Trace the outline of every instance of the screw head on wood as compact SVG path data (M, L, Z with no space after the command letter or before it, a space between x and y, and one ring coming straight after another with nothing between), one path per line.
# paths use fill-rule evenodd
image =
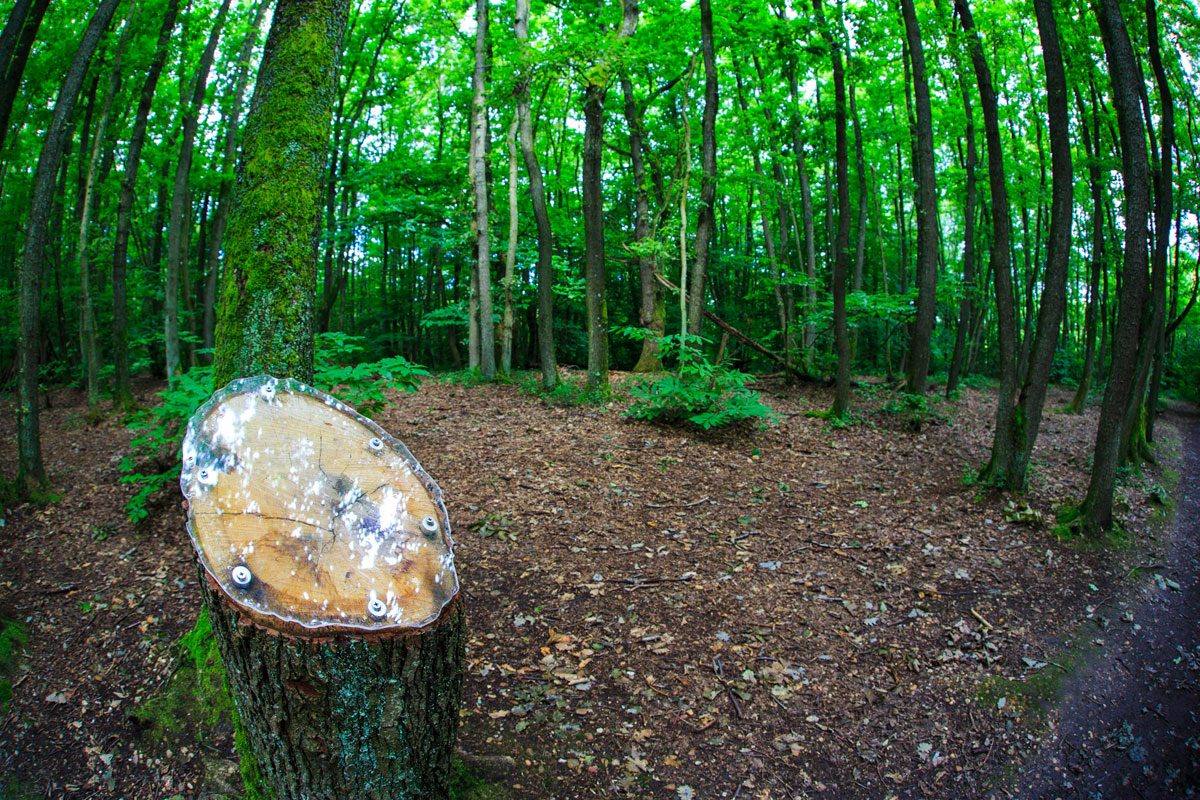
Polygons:
M367 609L370 616L377 619L385 616L387 608L384 602L378 598L373 598L368 602Z
M231 572L231 578L234 584L240 588L247 588L253 580L253 576L249 568L243 564L234 567Z
M378 452L383 450L384 444L381 438L375 437L369 441L368 445L371 450Z
M437 533L439 529L438 522L434 516L430 515L423 518L420 523L420 528L427 536L431 536Z
M202 468L197 471L196 477L199 483L204 486L212 486L216 484L217 480L217 471L210 468Z
M276 384L273 382L267 382L261 389L261 393L263 397L269 401L275 396L276 388Z

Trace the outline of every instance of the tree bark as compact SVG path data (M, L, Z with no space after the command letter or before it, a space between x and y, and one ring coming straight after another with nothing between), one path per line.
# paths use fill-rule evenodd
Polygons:
M128 245L132 224L132 211L137 181L154 93L166 59L167 49L178 12L178 0L168 0L153 56L143 82L122 176L113 249L112 278L113 309L112 340L114 367L114 392L113 403L115 408L129 410L134 406L129 361L127 321L128 317L126 276L128 261Z
M3 150L13 105L19 92L24 70L42 20L49 4L48 0L19 0L11 11L0 38L0 154Z
M907 392L921 395L925 392L931 356L931 341L936 315L936 293L938 250L938 232L937 193L934 154L931 102L922 43L913 0L901 0L915 94L916 128L917 218L918 235L916 269L918 292L916 313L912 326Z
M959 78L965 117L965 137L967 141L967 153L964 167L965 171L963 283L963 295L960 304L954 349L950 364L945 395L949 398L957 389L963 370L969 332L974 315L974 303L976 288L975 261L975 219L977 199L976 171L978 159L974 120L969 88L965 74L960 74ZM955 62L957 66L961 59L956 55Z
M867 219L868 207L866 174L861 123L857 108L854 85L850 85L849 90L850 114L853 124L858 193L855 254L851 282L852 291L858 293L862 291L867 231ZM858 350L859 328L857 324L851 332L850 351L850 362L854 363Z
M165 325L166 372L169 379L181 374L179 300L181 271L184 267L187 221L190 216L190 175L200 111L204 100L208 77L231 0L223 0L215 20L193 80L190 102L181 109L182 122L179 155L176 168L169 226L165 299L164 303ZM184 285L185 292L191 288Z
M1065 310L1067 277L1070 252L1073 203L1073 171L1070 150L1069 119L1066 80L1052 0L1034 0L1046 78L1052 172L1052 201L1045 269L1042 276L1043 286L1028 367L1011 428L1014 439L1008 450L1010 462L1003 466L1004 484L1009 491L1024 491L1028 464L1037 438L1059 330Z
M505 259L504 290L504 309L500 328L501 336L501 371L506 375L512 375L512 358L514 315L512 286L515 279L515 265L517 252L518 222L517 180L518 174L516 139L518 127L518 121L515 116L509 127L506 138L506 145L508 161L508 184L509 218L508 241Z
M1154 442L1154 426L1165 357L1167 314L1167 277L1171 222L1174 215L1173 150L1176 145L1175 136L1174 101L1167 73L1162 60L1158 29L1159 23L1155 0L1146 0L1148 51L1159 93L1160 127L1161 143L1157 169L1154 175L1154 203L1155 241L1153 253L1152 284L1152 298L1153 310L1150 346L1153 350L1152 369L1145 415L1144 437L1146 442ZM1182 234L1177 230L1177 238Z
M536 151L531 120L528 76L523 74L515 89L519 124L519 139L530 188L530 197L536 225L538 245L537 279L538 287L537 316L539 357L542 375L542 384L545 391L552 391L558 384L553 328L553 236L545 200L544 182ZM514 30L523 59L527 52L529 5L527 0L516 0Z
M1120 452L1122 419L1130 403L1142 326L1143 306L1146 299L1148 259L1147 246L1148 185L1147 152L1143 122L1138 111L1138 65L1117 0L1097 0L1096 9L1111 81L1113 106L1118 118L1125 196L1123 217L1125 221L1124 257L1117 323L1113 334L1114 352L1101 410L1088 492L1078 511L1076 523L1086 534L1096 537L1111 528L1116 473Z
M87 403L87 419L96 421L99 414L100 395L99 374L99 352L90 277L91 270L88 248L92 212L95 205L96 184L114 98L120 87L122 58L132 25L132 16L127 20L115 52L105 95L93 136L93 142L86 172L78 232L77 261L80 280L79 325L81 354L84 362Z
M1003 465L1008 463L1010 457L1005 450L1011 443L1013 418L1012 409L1016 399L1018 384L1016 365L1015 317L1011 262L1011 223L1001 144L997 101L991 75L967 0L955 0L955 5L966 34L979 93L981 110L983 114L987 149L992 225L992 239L989 268L993 276L996 299L1000 382L991 460L981 473L980 480L990 483L1000 482Z
M40 304L43 263L56 179L64 151L69 121L93 55L119 4L119 0L101 0L92 15L59 91L34 176L24 252L22 257L19 308L18 380L17 394L18 458L17 488L24 496L31 496L47 481L41 453L38 398L41 334Z
M350 0L280 0L273 18L243 136L242 154L225 241L225 264L217 325L213 383L223 385L236 375L269 374L295 377L311 383L313 372L313 343L319 209L309 198L318 197Z
M1101 275L1105 268L1104 194L1103 178L1095 145L1099 145L1099 111L1094 101L1092 107L1092 129L1095 138L1090 134L1081 95L1076 89L1076 100L1085 155L1088 162L1089 185L1092 201L1091 227L1092 239L1090 260L1088 301L1085 310L1084 333L1085 354L1082 374L1075 394L1068 407L1068 412L1076 414L1081 413L1092 386L1096 360L1096 344L1097 322L1100 315L1099 302Z
M473 88L472 115L472 175L474 206L473 229L475 235L476 257L473 265L472 288L477 301L478 351L478 366L483 380L493 380L496 375L492 293L490 267L491 260L488 215L488 175L486 157L488 132L486 83L488 16L488 0L476 0L475 64L472 82Z
M689 334L700 336L703 325L702 312L707 270L710 258L710 246L715 220L715 206L717 179L716 146L716 118L718 107L718 79L715 54L711 0L700 0L701 32L701 46L705 75L705 104L702 123L702 171L695 245L695 254L690 283Z
M637 250L639 278L639 324L653 334L643 339L641 354L632 371L642 373L663 371L658 342L665 332L665 307L654 275L657 269L656 257L643 248ZM645 245L651 236L649 197L644 154L645 134L632 83L627 74L622 73L620 78L624 97L624 113L630 132L631 171L635 187L635 208L634 243Z
M846 307L847 279L847 252L849 248L850 215L848 153L846 109L846 89L840 36L836 36L826 23L820 0L813 0L813 7L832 60L835 95L835 150L837 186L838 225L833 251L834 264L832 274L835 346L837 353L837 366L834 403L830 411L832 417L840 419L844 417L849 406L850 362L850 348Z

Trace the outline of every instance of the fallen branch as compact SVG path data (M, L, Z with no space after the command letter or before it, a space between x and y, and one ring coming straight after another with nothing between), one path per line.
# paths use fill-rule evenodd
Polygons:
M723 331L728 333L752 349L779 364L786 370L802 380L809 381L813 380L812 376L794 366L786 359L770 350L707 309L703 309L703 316L714 323ZM654 277L667 288L678 293L680 289L660 274L656 272Z

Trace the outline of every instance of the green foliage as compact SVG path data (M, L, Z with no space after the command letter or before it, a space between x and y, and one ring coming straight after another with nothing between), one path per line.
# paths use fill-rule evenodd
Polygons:
M904 425L915 432L919 431L927 424L948 421L948 417L929 402L927 396L902 392L879 408L880 412L892 415L900 419Z
M132 454L123 460L121 482L138 485L138 490L126 505L125 510L131 521L137 522L148 516L147 503L165 487L178 482L180 470L177 455L187 422L214 391L211 367L194 367L171 381L159 394L161 402L136 414L129 425L137 434L131 443ZM317 336L315 363L316 387L331 394L370 417L386 405L385 389L392 388L413 392L418 390L421 377L430 375L428 371L399 356L391 356L378 361L348 364L342 363L362 352L361 337L338 333L325 333Z
M759 394L750 390L747 385L753 380L752 376L709 361L699 349L700 337L675 335L659 338L659 350L665 359L676 361L676 371L660 378L641 381L632 388L633 403L625 414L634 418L670 422L687 422L707 430L750 419L761 419L778 422L770 408L763 403ZM645 338L637 329L621 331L635 337Z
M0 715L6 714L11 700L13 687L11 680L21 648L27 640L28 632L21 624L13 620L0 620Z
M390 356L374 362L345 365L340 362L361 352L360 337L331 332L318 335L315 362L315 380L317 387L336 396L369 417L381 410L386 403L385 389L393 388L415 393L419 388L421 378L430 374L426 369L400 356Z

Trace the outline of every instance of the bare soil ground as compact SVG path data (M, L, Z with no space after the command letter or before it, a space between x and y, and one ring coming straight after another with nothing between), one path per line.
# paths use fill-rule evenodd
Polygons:
M832 396L823 389L760 383L781 424L708 434L626 420L622 403L556 409L512 386L468 386L432 379L415 395L400 395L376 419L407 445L446 492L470 628L460 745L464 760L515 797L572 798L627 796L668 798L965 797L1009 791L1018 765L1056 734L1058 716L1042 707L1096 640L1124 636L1131 624L1106 612L1155 572L1169 593L1178 566L1152 521L1153 468L1120 488L1120 519L1139 544L1128 550L1096 549L1057 539L1046 522L1013 522L1025 504L1044 515L1084 492L1097 413L1046 416L1035 457L1030 492L1006 510L1009 499L964 481L988 456L994 396L972 389L917 430L882 388L866 384L853 397L862 421L841 431L805 414L827 408ZM173 495L136 527L121 512L133 488L116 482L131 436L118 419L87 427L79 393L57 390L43 419L44 454L60 500L8 510L0 533L0 619L17 620L29 631L10 674L14 697L0 721L0 797L148 798L237 796L238 778L228 730L182 745L149 740L129 721L132 710L159 691L178 664L177 640L197 618L199 595L182 513ZM0 406L0 473L15 473L11 404ZM1053 391L1047 406L1060 408L1070 396Z

